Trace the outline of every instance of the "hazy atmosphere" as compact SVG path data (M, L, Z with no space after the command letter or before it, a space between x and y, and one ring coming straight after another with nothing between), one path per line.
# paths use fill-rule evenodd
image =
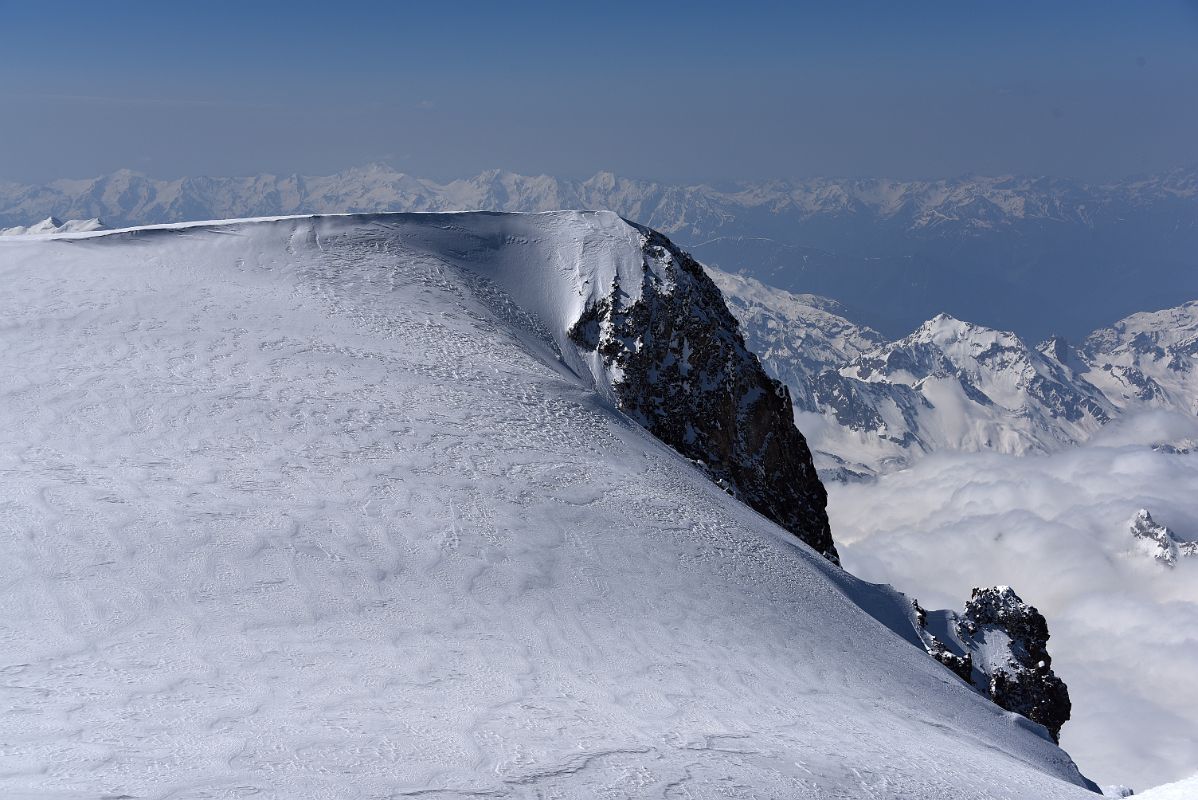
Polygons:
M1101 181L1193 164L1198 133L1198 5L1192 2L816 3L748 2L730 11L724 3L455 3L451 14L437 4L358 2L334 11L324 4L278 2L184 4L63 2L53 5L0 0L5 35L0 54L0 178L33 183L131 168L155 177L273 173L325 174L369 162L385 162L408 173L444 180L495 168L581 178L600 170L679 183L820 175L937 178L964 174L1047 174Z

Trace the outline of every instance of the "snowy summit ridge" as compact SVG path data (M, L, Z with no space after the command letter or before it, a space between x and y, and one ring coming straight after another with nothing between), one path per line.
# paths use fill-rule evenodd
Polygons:
M669 315L668 278L694 277L672 251L611 213L371 215L202 224L0 240L1 370L17 377L0 408L0 464L7 519L25 534L0 540L5 642L11 680L0 686L0 728L7 743L0 794L66 796L252 793L271 799L303 796L718 797L744 786L769 797L1085 798L1088 784L1042 726L995 707L926 655L902 595L854 579L780 527L713 485L708 475L613 407L640 353L686 354L681 338L637 344L619 337L635 298L605 319L624 359L576 345L569 331L619 289ZM701 374L737 353L734 336L717 335L707 358L682 358ZM651 389L636 396L650 407L670 396ZM756 397L729 405L734 421Z

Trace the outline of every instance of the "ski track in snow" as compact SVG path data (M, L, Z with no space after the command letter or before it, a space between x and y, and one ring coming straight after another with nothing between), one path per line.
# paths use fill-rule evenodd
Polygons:
M833 568L754 513L734 503L683 460L608 408L589 385L552 356L554 345L485 278L408 241L426 222L399 216L377 222L292 220L0 244L0 583L0 795L11 798L783 797L794 798L1038 798L1090 796L1070 783L1069 760L1022 721L991 706L852 604ZM576 236L596 215L560 214L525 218L522 227L549 242ZM497 244L524 259L539 252L531 239Z

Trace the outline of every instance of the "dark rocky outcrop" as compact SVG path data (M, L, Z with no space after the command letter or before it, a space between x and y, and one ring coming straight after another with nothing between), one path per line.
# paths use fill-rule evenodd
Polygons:
M916 614L925 648L931 655L1002 708L1022 715L1044 726L1058 743L1061 727L1070 718L1071 706L1067 685L1053 672L1047 646L1049 635L1046 619L1036 608L1023 602L1009 586L975 588L960 617L952 612L926 612L915 603Z
M1070 716L1071 706L1067 685L1051 669L1051 658L1046 648L1049 635L1046 619L1036 608L1023 602L1010 587L975 588L958 625L958 633L966 643L990 649L987 692L993 701L1001 707L1021 714L1045 726L1055 741L1059 741L1060 729ZM997 633L1008 641L995 641ZM993 657L996 649L1001 653L998 658Z
M680 453L700 464L718 484L760 513L784 527L833 562L839 563L826 512L827 497L804 437L794 425L791 398L785 386L767 375L755 355L746 348L737 322L727 308L720 292L698 263L657 232L637 226L643 236L643 275L640 287L613 286L609 295L588 307L569 332L571 339L582 349L599 353L621 409Z

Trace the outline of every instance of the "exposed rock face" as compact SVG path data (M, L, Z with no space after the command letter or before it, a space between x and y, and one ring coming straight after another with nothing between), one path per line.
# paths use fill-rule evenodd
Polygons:
M786 528L827 558L839 563L826 512L826 492L816 473L806 441L794 424L791 397L785 386L767 375L755 356L746 347L735 318L730 314L719 291L700 265L657 232L638 227L643 236L643 285L633 294L616 284L609 296L590 306L569 332L572 340L585 350L599 354L622 409L660 439L704 467L716 482L760 513Z
M847 310L834 300L809 294L795 294L769 286L747 276L730 274L706 265L704 269L720 289L729 309L737 319L748 346L758 357L768 373L789 387L795 407L803 411L817 411L816 380L833 367L847 363L885 343L886 339L880 333L846 318Z
M1059 741L1061 727L1070 718L1071 706L1067 685L1051 670L1051 658L1046 647L1049 636L1046 620L1035 607L1026 605L1009 586L974 589L962 615L942 611L930 613L915 605L924 646L931 655L1002 708L1020 714L1044 726L1055 741Z
M1156 561L1169 568L1175 567L1179 559L1198 556L1198 542L1178 540L1167 527L1156 522L1147 509L1140 509L1129 523L1130 532L1140 546L1152 556Z
M988 668L988 684L984 688L994 702L1001 707L1021 714L1045 726L1055 741L1059 741L1060 729L1070 716L1071 706L1067 685L1051 670L1051 658L1046 649L1049 634L1046 621L1036 608L1023 602L1009 586L973 589L972 596L958 625L958 633L967 646L974 645L977 652L988 651L980 666Z

